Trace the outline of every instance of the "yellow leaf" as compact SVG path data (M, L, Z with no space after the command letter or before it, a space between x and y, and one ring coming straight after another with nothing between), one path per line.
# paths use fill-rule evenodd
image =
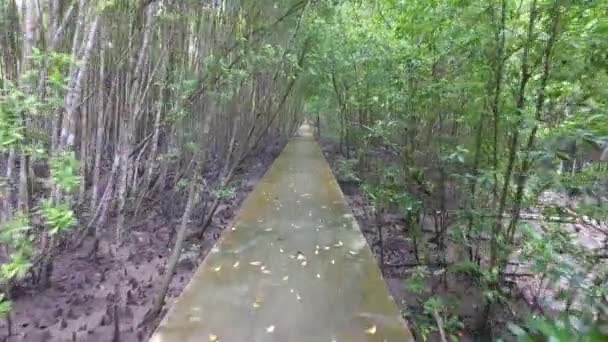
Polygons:
M368 329L367 329L364 331L368 334L375 334L377 329L375 325L374 325Z

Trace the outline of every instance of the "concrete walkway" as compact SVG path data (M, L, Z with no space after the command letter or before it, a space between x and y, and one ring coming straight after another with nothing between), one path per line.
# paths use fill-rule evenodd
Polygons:
M244 203L236 218L234 226L224 233L223 238L205 259L180 297L161 323L150 341L155 342L188 342L193 341L254 342L260 341L305 342L413 341L396 305L390 296L375 260L360 230L318 145L311 136L310 128L304 125L288 145Z

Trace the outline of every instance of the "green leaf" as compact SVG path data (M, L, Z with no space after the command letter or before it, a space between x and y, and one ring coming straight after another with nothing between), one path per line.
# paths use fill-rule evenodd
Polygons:
M508 323L508 328L510 332L519 337L525 337L527 334L527 332L522 328L512 323Z

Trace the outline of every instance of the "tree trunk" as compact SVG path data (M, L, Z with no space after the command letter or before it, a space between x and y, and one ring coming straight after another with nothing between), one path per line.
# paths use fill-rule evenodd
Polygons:
M161 280L160 288L151 308L146 314L142 323L146 323L157 316L161 312L164 302L167 293L182 251L193 206L194 206L196 196L199 190L198 183L196 175L189 187L187 202L181 219L181 223L178 229L176 239L163 276Z
M504 174L504 181L498 206L497 213L497 218L494 223L491 235L491 258L490 263L491 267L495 267L499 253L497 241L503 227L502 218L506 209L506 204L510 188L512 174L519 147L519 133L521 118L519 118L511 134L507 167ZM520 81L516 109L519 116L523 115L522 111L524 110L525 104L526 87L531 75L529 71L529 56L531 45L534 39L534 28L537 17L537 0L533 0L530 6L530 12L526 39L522 56Z
M82 87L88 71L88 64L95 39L100 19L99 15L96 15L89 29L88 34L84 43L84 52L80 66L80 69L74 74L75 80L73 86L68 92L66 96L65 114L64 115L60 134L59 145L61 149L69 149L73 148L76 135L76 122L77 110L81 103Z

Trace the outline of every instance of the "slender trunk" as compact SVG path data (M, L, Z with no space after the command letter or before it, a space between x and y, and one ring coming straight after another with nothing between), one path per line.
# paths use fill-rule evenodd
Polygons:
M528 138L520 172L517 178L517 185L514 206L512 212L511 219L507 233L507 242L512 244L516 227L518 223L520 214L523 197L523 193L533 162L531 155L530 155L535 146L536 137L542 117L547 85L550 74L551 58L553 49L559 34L559 26L561 15L560 8L561 0L555 0L552 13L552 29L548 40L544 50L543 59L544 59L543 68L535 109L535 123Z
M164 275L161 280L160 288L150 310L146 314L142 323L145 323L156 317L161 312L165 298L174 275L176 267L178 263L186 236L188 225L197 194L199 190L198 182L195 175L195 179L191 182L188 193L188 197L184 211L181 219L181 223L178 229L176 238L171 255L168 260Z
M151 149L146 170L145 182L146 186L144 189L145 191L151 180L153 172L156 170L157 166L158 150L158 146L160 137L161 127L161 115L163 111L162 108L162 102L159 101L158 107L155 114L154 125L154 133L152 138L152 142Z
M92 178L92 190L90 206L92 208L96 207L98 198L99 180L101 169L101 162L103 151L103 140L105 128L105 116L106 110L110 108L109 101L106 102L104 89L105 83L105 44L103 40L104 35L102 30L99 36L101 37L100 42L100 49L99 56L100 62L98 88L97 90L98 94L98 103L99 107L97 113L96 131L95 140L95 149L94 164Z
M119 155L121 159L117 194L118 198L117 208L118 212L115 231L115 242L119 245L122 241L122 237L125 221L127 196L129 192L128 183L130 172L136 173L138 171L133 167L129 167L129 159L134 142L134 137L137 132L137 120L142 110L142 104L148 87L144 81L152 38L155 26L156 12L156 2L152 1L145 10L145 18L146 22L142 42L136 62L132 63L134 69L133 73L127 73L127 78L125 90L128 103L129 114L123 113L120 137L119 140Z
M63 149L71 149L74 144L74 140L76 136L76 122L77 110L82 100L82 93L83 83L86 77L89 68L88 64L93 46L94 44L100 19L99 15L96 15L90 27L85 41L84 52L80 66L80 69L74 74L75 80L73 85L66 97L66 106L65 113L63 118L62 127L60 135L59 146Z
M89 233L95 223L94 236L97 241L101 235L101 230L104 226L107 217L107 213L111 206L114 190L114 186L117 172L119 168L120 158L116 155L110 172L104 192L96 209L88 224L82 237L78 244L81 244Z
M499 116L500 110L499 106L503 79L504 62L505 29L507 8L506 7L506 0L501 0L500 21L496 31L497 52L495 59L496 64L494 78L493 98L491 106L491 110L493 118L493 164L494 170L497 171L498 159L498 138ZM470 188L469 211L468 216L467 238L469 257L470 261L477 260L477 252L473 253L472 238L471 233L475 223L475 216L477 185L477 180L479 165L481 157L483 123L484 115L480 116L476 132L475 155L471 173ZM494 172L495 185L497 183L497 174Z
M123 119L123 126L121 129L121 136L119 144L118 156L120 165L118 175L118 182L117 199L118 197L117 208L118 213L115 231L115 243L119 246L122 242L122 235L124 228L126 209L125 207L127 194L127 187L129 154L128 143L129 138L124 135L130 134L124 131L128 131L128 119L125 114L125 119Z
M525 95L527 84L531 76L529 69L529 56L532 43L534 39L534 28L537 17L537 0L532 0L530 7L530 11L527 31L521 63L521 71L520 82L516 107L518 117L512 132L511 140L509 146L509 153L507 167L504 174L504 181L501 192L495 221L492 228L490 247L490 268L493 270L505 260L504 251L501 247L499 251L499 235L502 235L503 221L503 216L506 209L506 204L510 188L511 180L516 159L519 149L519 132L526 100ZM483 326L488 327L492 314L493 302L487 302L484 308L483 321ZM500 285L500 281L495 281L489 285L497 289Z
M11 148L7 159L6 178L6 183L7 181L6 187L7 189L6 194L6 198L4 203L5 207L4 210L6 214L5 215L6 220L11 220L13 213L13 201L12 197L13 189L13 174L15 166L15 160L16 156L15 149Z
M506 18L507 10L507 0L501 0L501 16L498 36L499 42L497 58L497 65L494 94L494 98L492 103L493 125L493 137L492 160L493 177L494 181L493 190L493 205L496 205L498 198L498 166L499 144L498 140L500 123L500 99L501 95L505 63L506 63L504 55L505 45Z
M79 196L78 200L80 204L85 200L86 183L87 175L88 171L87 168L89 164L88 161L88 134L88 106L84 105L81 107L80 124L80 149L79 153L80 165L80 181Z
M518 119L512 132L509 147L509 153L507 165L504 175L504 181L498 206L496 220L493 225L491 237L491 258L490 263L491 267L495 267L498 257L498 234L500 234L503 225L502 220L506 207L515 160L518 152L519 142L519 131L525 104L525 99L526 87L531 76L529 69L529 56L531 45L534 39L534 28L537 16L537 0L533 0L530 6L530 11L526 39L522 56L520 81L516 108Z
M29 212L28 180L29 168L29 158L24 150L20 153L19 180L19 190L18 203L17 207L20 212L25 213Z

